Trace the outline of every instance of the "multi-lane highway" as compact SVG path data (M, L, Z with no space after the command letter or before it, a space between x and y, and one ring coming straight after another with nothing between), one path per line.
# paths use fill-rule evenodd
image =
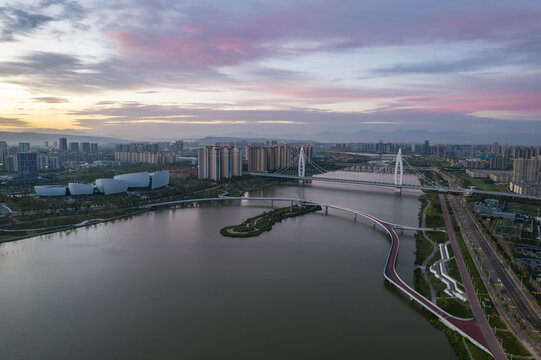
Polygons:
M463 224L467 229L475 244L478 244L481 252L486 260L485 264L489 265L490 269L494 272L496 279L493 280L499 279L506 292L513 304L508 304L516 307L517 311L521 314L523 319L529 326L532 331L541 331L541 313L538 306L534 303L530 296L522 291L520 282L511 274L494 249L480 230L477 224L465 207L462 203L463 199L458 199L451 195L451 200L455 209Z
M515 334L530 344L529 349L537 356L541 355L539 350L539 336L534 334L541 330L541 311L539 307L527 292L528 291L510 271L503 262L493 247L481 231L477 223L470 213L466 208L465 199L459 196L449 195L450 204L454 211L455 215L462 225L468 235L473 241L474 247L478 249L481 256L480 261L490 273L493 281L499 281L510 301L505 304L514 308L521 317L530 335L534 335L535 339ZM449 181L449 186L454 186L455 180L445 174L441 174ZM532 340L535 344L531 344Z
M455 235L450 216L443 194L439 194L439 197L446 226L449 238L455 258L455 261L459 271L469 299L470 306L474 315L480 330L483 335L492 354L495 359L505 359L507 358L500 344L494 335L486 318L476 293L472 282L461 254Z

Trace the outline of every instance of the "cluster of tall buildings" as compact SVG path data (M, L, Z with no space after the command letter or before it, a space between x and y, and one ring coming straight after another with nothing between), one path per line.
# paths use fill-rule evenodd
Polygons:
M243 163L242 158L242 151L240 148L228 146L209 146L198 149L198 179L210 179L216 181L225 178L229 178L242 175L242 167Z
M9 173L18 173L18 178L23 182L31 182L38 178L38 153L30 151L30 143L19 143L19 147L11 147L4 141L0 141L0 166Z
M58 150L61 152L76 152L74 153L80 152L90 154L94 153L98 153L99 149L97 143L83 142L68 142L68 138L59 138L59 146Z
M177 161L177 156L175 153L165 152L127 152L115 151L115 160L118 161L136 162L143 163L154 164L173 163Z
M529 158L522 158L514 159L512 180L509 186L511 191L524 195L541 196L541 178L540 174L541 168L541 155Z
M123 161L147 163L151 164L172 163L176 162L179 154L184 148L184 142L181 140L174 142L141 143L121 144L115 145L115 161Z
M297 146L283 145L273 145L269 146L248 146L246 151L247 163L247 168L249 172L262 172L273 171L287 167L292 165L297 166L291 163L298 157L302 146L304 149L305 155L307 162L311 161L313 153L313 149L311 145L301 145Z
M241 148L229 145L224 145L210 146L199 148L198 153L198 177L201 179L207 179L218 180L242 175L243 167L250 172L262 172L273 171L290 166L298 166L295 162L299 155L302 146L304 150L307 162L311 161L313 153L313 148L309 145L300 145L296 146L272 144L259 146L247 145L244 151Z
M115 151L122 152L182 152L184 148L184 140L179 140L174 142L156 142L152 143L148 142L133 143L123 144L117 144L115 147Z
M508 158L500 157L492 157L487 160L475 159L469 159L464 162L464 166L468 169L491 169L504 170L508 169L512 162Z
M39 171L55 170L61 168L62 164L74 161L81 161L85 163L91 162L98 159L98 144L87 142L68 142L67 138L60 138L59 141L54 141L53 146L49 146L49 142L45 141L42 147L32 149L29 142L21 142L14 146L9 146L6 141L0 141L0 168L12 174L18 181L26 183L37 181Z

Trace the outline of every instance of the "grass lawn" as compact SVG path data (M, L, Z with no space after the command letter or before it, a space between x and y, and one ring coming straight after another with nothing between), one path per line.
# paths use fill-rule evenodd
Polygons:
M456 316L464 318L470 318L474 316L469 306L469 303L465 303L459 300L452 298L438 298L436 304L449 313Z
M418 232L416 236L416 256L415 265L421 265L424 261L430 254L432 251L434 247L429 241L425 239L423 235L419 232Z
M482 190L502 192L508 192L507 188L506 186L494 183L494 181L490 179L475 178L471 178L466 176L457 176L456 178L463 187L473 186L477 189Z
M502 340L503 347L506 353L517 355L525 356L529 356L531 355L518 341L509 331L497 330L496 335L497 338Z

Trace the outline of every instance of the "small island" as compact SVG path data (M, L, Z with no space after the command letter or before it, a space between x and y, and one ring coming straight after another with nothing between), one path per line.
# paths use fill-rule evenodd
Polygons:
M223 236L236 237L250 237L257 236L266 231L270 231L274 224L288 218L294 217L321 210L321 206L317 205L311 205L297 204L292 206L280 208L267 212L265 212L257 216L246 219L245 221L238 225L227 226L221 229L220 232Z

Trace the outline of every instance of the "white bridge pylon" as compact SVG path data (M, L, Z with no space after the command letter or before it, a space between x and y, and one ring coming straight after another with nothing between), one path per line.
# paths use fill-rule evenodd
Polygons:
M403 183L403 159L401 149L400 147L395 162L394 180L394 184L397 185L402 185Z
M304 147L301 147L300 150L298 162L298 176L301 177L305 177L306 173L306 164L304 151Z

